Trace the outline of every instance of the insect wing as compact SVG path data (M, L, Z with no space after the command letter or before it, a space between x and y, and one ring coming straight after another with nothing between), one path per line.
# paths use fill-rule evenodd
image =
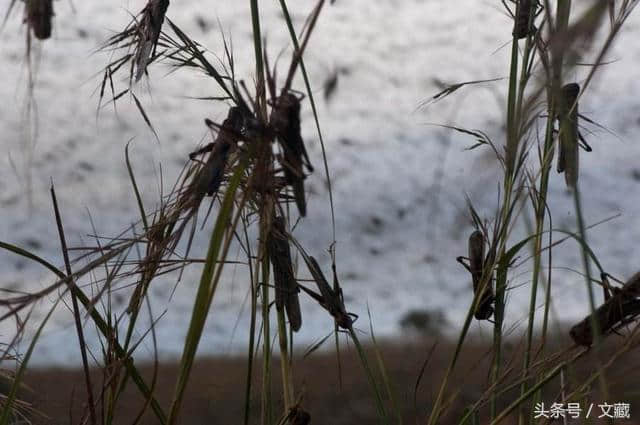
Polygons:
M241 135L243 118L239 107L232 107L229 111L228 116L220 127L215 141L211 147L211 152L207 161L200 170L195 181L195 192L197 196L202 196L206 193L209 197L216 194L223 179L225 169L230 151L237 143ZM204 122L209 128L213 128L214 124L208 119ZM199 153L205 151L210 147L208 147L196 152Z
M308 266L311 273L326 304L328 308L336 297L328 282L322 272L316 260L313 256L309 256Z
M306 216L306 202L304 188L304 182L305 176L303 170L303 160L306 160L306 164L310 171L313 169L309 161L304 142L301 135L300 116L300 102L298 98L291 93L285 93L277 99L275 106L272 112L270 120L283 150L283 165L285 177L287 184L291 185L293 190L296 203L301 216Z
M481 231L477 230L470 235L468 243L469 254L470 270L472 277L474 291L477 291L482 278L483 270L483 265L485 253L484 249L485 245L484 241L484 237Z
M562 89L562 98L560 114L560 133L559 137L560 153L558 165L558 170L565 173L565 180L568 187L574 188L577 183L579 171L579 143L578 120L578 107L577 100L580 89L579 85L575 83L566 84Z

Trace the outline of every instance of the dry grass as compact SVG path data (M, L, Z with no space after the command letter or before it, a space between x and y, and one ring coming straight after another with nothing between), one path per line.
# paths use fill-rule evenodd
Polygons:
M360 371L358 355L352 350L344 350L342 354L342 389L339 382L335 354L316 352L303 360L301 355L295 354L295 385L303 391L302 407L311 414L313 424L349 425L354 424L378 424L378 419L371 401L367 380ZM192 380L186 394L180 423L187 425L218 423L238 423L243 413L243 380L246 374L246 357L204 357L194 363ZM441 340L431 357L419 386L414 406L414 392L418 375L434 341L421 340L404 345L383 343L379 346L396 393L405 423L422 423L432 404L455 344ZM82 369L30 369L25 381L35 392L24 391L23 396L51 419L39 419L33 423L52 425L77 423L84 412L83 377ZM475 402L487 390L487 376L490 366L490 357L485 355L492 347L478 341L469 341L462 352L457 371L451 378L452 393L458 393L449 410L450 414L442 418L441 424L456 424L464 409ZM640 371L636 368L616 367L608 377L615 386L608 401L629 402L634 406L640 404L640 396L634 383L640 379ZM178 363L161 363L157 386L157 398L162 403L169 403L178 369ZM126 423L140 411L145 402L132 387L126 392L117 412L115 423ZM591 355L576 363L573 375L578 382L596 366ZM517 342L509 341L506 345L505 356L513 362L520 363ZM260 391L253 391L254 416L251 422L256 423ZM143 375L149 377L152 373L152 365L139 365ZM606 350L609 354L621 339L612 337ZM506 404L517 397L516 387L502 401ZM619 359L620 366L633 361L633 353ZM550 382L549 388L560 391L560 380ZM156 424L155 420L148 414L142 424ZM595 404L605 401L596 393L591 398ZM94 381L100 381L101 371L93 370ZM279 388L280 380L274 375L273 388ZM505 424L517 423L515 414ZM282 408L282 399L276 399L275 403ZM640 422L631 420L623 422L630 425ZM565 338L559 338L557 344L563 343ZM260 375L254 377L257 383L261 379Z

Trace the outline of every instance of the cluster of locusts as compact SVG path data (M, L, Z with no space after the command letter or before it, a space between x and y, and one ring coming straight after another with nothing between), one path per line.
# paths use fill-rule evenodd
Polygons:
M532 47L537 48L543 64L547 69L549 79L556 78L555 83L549 82L550 90L555 89L553 109L555 113L551 118L551 131L557 141L557 173L564 173L567 188L577 191L579 172L579 147L588 152L592 150L579 130L579 118L597 126L597 124L579 113L578 102L580 95L580 86L576 83L560 84L562 72L562 59L558 60L557 56L563 57L557 51L569 45L567 33L563 34L556 30L555 39L544 41L541 29L551 21L551 16L547 13L538 28L534 23L543 10L542 4L535 0L521 0L516 2L515 12L511 11L505 0L501 1L514 19L513 33L514 43L525 38ZM492 320L496 298L494 288L495 270L500 259L497 255L498 239L504 230L497 224L491 236L482 224L475 210L471 206L471 213L476 229L468 239L468 257L460 257L456 259L471 273L474 295L473 310L476 320ZM613 290L613 297L607 278L607 273L602 272L602 282L605 292L605 303L579 323L571 328L570 334L577 345L592 346L595 325L604 336L640 316L640 277L636 273L620 290ZM455 85L435 96L434 100L455 90L467 83ZM575 32L581 30L579 21L573 30ZM614 23L612 6L609 6L612 19ZM554 51L554 43L561 46ZM522 65L531 68L531 63ZM553 146L549 151L553 155ZM558 123L557 130L554 123Z
M457 351L464 342L473 319L494 323L488 394L470 407L459 423L481 423L478 415L482 406L487 403L492 424L499 423L518 411L518 423L529 423L532 417L527 417L527 408L548 396L546 385L575 363L588 349L571 352L578 347L589 347L640 317L640 277L635 275L619 289L610 289L607 276L588 243L580 195L579 150L592 151L580 131L583 122L604 128L580 113L578 105L623 25L639 2L634 0L580 2L580 7L573 7L571 0L500 0L513 22L507 96L505 144L501 145L493 141L485 132L447 125L443 126L476 138L477 143L468 149L489 146L498 160L504 175L492 232L469 202L474 229L468 240L468 256L456 259L470 272L474 297L458 339ZM564 351L554 370L537 370L536 358L548 348L547 338L552 300L552 248L570 237L579 243L591 310L586 318L571 328L569 333L575 344ZM503 385L514 368L505 366L504 339L505 309L508 291L512 289L509 270L526 261L516 261L524 247L531 247L532 270L522 357L524 361L519 376L519 398L503 411L498 410L504 396ZM577 231L558 230L567 237L554 241L553 215L549 197L553 168L564 175L564 182L574 201ZM454 355L429 417L428 425L438 424L445 406L448 377L459 359ZM490 79L451 84L421 105L436 102L467 85L491 83L506 79ZM593 283L605 286L605 302L599 307L593 299ZM521 221L526 227L528 235L514 244L511 240L512 232ZM579 84L575 82L576 64L586 65L588 73ZM562 388L562 401L582 398L585 386L567 395ZM602 389L606 395L605 365L599 364L594 376L600 377ZM616 353L625 353L634 347L633 331ZM591 266L595 263L601 273L601 283L591 277ZM608 18L609 29L601 40L599 31ZM542 287L546 296L541 306L538 295ZM540 324L541 338L536 338L536 324ZM585 58L595 53L593 64Z
M166 20L174 35L162 30L169 2L164 0L150 0L147 5L127 28L107 41L104 49L126 51L105 68L101 91L103 97L108 83L111 88L114 101L130 92L148 124L152 126L131 85L147 73L148 66L160 58L178 67L196 67L214 79L226 95L218 98L230 104L226 117L221 124L206 118L205 124L212 131L214 141L189 155L190 162L179 181L177 187L155 212L145 231L146 255L138 262L138 282L127 311L137 314L152 279L175 264L167 260L172 257L190 222L191 230L187 243L187 253L180 258L187 258L200 208L206 198L218 199L223 210L228 193L233 187L235 216L230 216L228 223L230 236L241 218L256 218L260 229L257 254L249 257L256 265L270 263L273 279L273 286L266 281L260 283L274 288L276 310L287 318L290 329L294 332L300 331L302 324L299 296L301 289L334 318L336 328L348 331L354 338L353 327L354 315L347 312L333 261L333 285L329 284L315 258L307 253L291 233L292 204L296 207L298 216L303 217L308 213L304 179L313 171L302 136L300 115L303 96L291 89L294 73L299 68L304 48L323 4L321 0L310 16L306 31L293 54L284 83L279 89L275 69L270 71L268 57L264 55L265 73L264 86L257 85L255 98L245 84L235 78L232 55L224 42L228 67L218 71L205 57L205 49L189 38L170 18ZM318 287L318 292L301 285L296 277L292 247L296 250ZM128 78L130 85L120 93L115 93L113 79L117 72L125 66L129 67ZM308 415L289 399L289 423L308 424Z
M301 133L300 113L303 96L290 88L311 31L308 29L299 49L293 52L286 80L282 88L278 90L275 74L268 69L268 59L265 55L267 88L270 96L266 102L271 111L265 115L261 97L251 98L244 82L236 80L233 70L233 58L225 43L225 50L230 68L219 72L204 56L204 49L192 40L171 21L167 19L176 39L162 30L169 4L169 0L149 0L146 6L125 30L111 37L104 46L105 50L126 49L125 53L110 63L105 69L101 90L103 97L108 81L113 88L113 77L125 64L130 64L129 82L138 81L147 71L148 65L161 58L177 66L190 66L199 68L214 78L227 95L216 99L231 102L226 119L220 124L205 118L205 123L214 135L214 141L188 155L193 162L184 174L178 188L157 212L148 232L150 241L160 245L160 256L172 253L180 240L187 223L194 222L204 197L223 198L223 188L239 165L244 169L240 185L244 205L268 223L264 244L273 267L276 290L276 305L278 309L286 308L292 329L297 331L301 324L298 298L299 286L295 277L290 247L292 241L298 248L320 288L321 294L310 293L334 315L344 311L340 295L327 285L314 258L307 255L289 232L289 203L294 202L300 217L306 216L307 206L304 184L307 175L313 171ZM309 18L311 29L323 5L321 1ZM133 91L130 87L118 93L113 92L113 101ZM136 97L138 107L142 107ZM146 113L141 109L146 121Z
M305 252L289 231L289 203L294 202L300 217L306 216L307 206L304 184L307 174L313 171L301 133L300 117L302 96L291 90L290 86L309 34L308 32L300 50L294 52L286 82L278 93L274 74L267 69L267 82L270 98L267 102L271 110L268 116L261 116L257 99L247 99L240 92L248 93L243 82L237 82L232 78L224 78L231 87L224 85L231 103L226 118L220 125L207 118L204 122L214 135L214 141L188 155L194 164L189 167L173 199L165 203L150 226L150 246L161 246L150 251L159 253L154 260L149 254L142 262L145 266L173 253L187 223L196 217L200 206L205 197L223 197L221 189L238 166L245 167L240 185L244 205L250 209L250 213L259 214L268 223L264 247L273 267L276 309L286 311L291 328L298 332L302 322L298 297L301 288L330 312L342 328L349 329L351 325L350 315L346 313L337 279L332 289L324 277L316 260ZM131 62L135 81L139 79L154 56L158 45L176 47L176 42L160 31L169 1L150 0L135 22L122 33L112 38L107 45L134 46L134 53L123 56ZM320 290L320 295L299 285L295 276L291 252L292 243L296 246ZM188 43L164 55L177 61L178 55L188 51L194 55L184 61L205 60L195 44ZM186 36L170 21L171 26L180 37ZM316 18L320 8L316 8L312 20ZM165 44L158 42L165 35ZM111 67L107 78L115 71ZM207 155L205 159L198 159L202 155Z
M242 187L246 196L253 196L250 204L254 206L269 205L269 223L265 246L273 269L276 309L286 311L291 329L298 332L302 323L298 294L301 288L330 312L341 327L348 330L352 324L342 301L342 295L336 280L334 290L329 286L316 260L307 254L293 238L288 229L287 206L291 201L295 202L300 216L306 216L306 204L304 181L306 177L303 166L312 171L301 134L300 121L300 98L285 89L274 100L268 122L262 124L256 116L245 104L230 107L227 118L219 125L206 118L205 123L213 131L218 132L214 142L188 156L199 163L187 175L191 177L179 194L171 210L163 212L163 218L152 225L151 231L155 233L162 228L160 240L166 253L171 252L182 234L183 225L176 232L174 224L179 220L185 225L196 214L201 203L206 196L215 197L235 165L245 160L249 165ZM319 295L297 283L291 252L292 243L297 247L320 291ZM272 155L271 146L277 142L280 153ZM197 160L198 156L208 153L208 158L203 161ZM255 153L266 154L266 157L255 157Z
M601 273L601 284L604 292L605 302L592 313L570 329L570 334L576 344L588 347L593 344L594 329L592 325L596 324L600 333L605 336L633 321L640 316L640 272L634 275L619 289L611 287L606 273ZM491 245L485 257L485 248L488 242L484 230L474 230L468 241L469 257L458 257L458 261L470 272L476 301L474 301L474 317L478 320L491 320L494 310L493 304L495 300L493 288L493 278L495 263L495 244ZM463 261L467 260L468 264Z
M269 292L273 288L278 319L286 317L291 331L300 331L302 324L299 296L302 289L335 319L335 331L342 329L356 339L353 329L354 315L346 311L333 259L333 286L327 281L317 260L306 252L292 234L292 216L306 216L308 207L305 191L305 179L313 170L302 136L301 121L301 106L304 96L291 89L295 73L302 65L302 54L325 1L320 0L312 12L299 42L293 37L295 46L284 84L278 84L275 68L270 70L266 50L258 62L262 63L253 96L244 82L236 78L232 53L225 40L226 64L220 61L220 69L207 59L205 49L186 35L176 24L166 17L169 0L149 0L144 8L123 31L109 38L102 49L120 54L106 66L100 89L100 99L111 89L112 103L129 93L147 124L154 129L132 86L148 73L148 66L160 60L176 67L195 68L213 78L225 94L214 100L225 102L229 108L222 124L206 118L205 123L214 141L189 154L187 164L170 194L162 197L158 208L150 213L145 210L136 185L133 170L129 169L141 211L140 227L135 228L133 237L120 236L79 258L97 258L80 270L65 276L35 297L18 297L5 303L14 315L41 297L67 284L74 299L79 298L113 348L113 358L127 371L122 386L130 375L160 420L166 419L164 412L128 358L134 327L153 280L158 276L171 272L180 272L190 262L189 253L198 225L198 216L210 214L200 209L206 198L221 205L210 240L217 240L216 253L205 265L189 331L198 328L201 333L204 322L194 319L202 304L208 310L231 242L235 239L247 254L253 294L262 295L267 317L270 309ZM102 295L109 293L114 282L126 279L134 284L126 311L111 325L111 317L105 321L94 307ZM50 35L51 1L26 0L27 22L38 39ZM74 282L97 266L115 263L105 279L105 286L91 299ZM291 394L285 391L286 421L301 425L309 423L309 416ZM307 267L318 288L317 292L300 284L296 276L294 249ZM181 380L167 421L174 424L189 371L190 365ZM248 226L257 223L261 233L255 245L240 236L240 221L246 236ZM186 340L183 363L191 365L198 343L199 333L194 342ZM123 341L112 340L116 328L128 321L126 336ZM116 93L117 77L125 68L128 82L124 90ZM140 253L138 261L127 260L134 247ZM216 267L216 277L206 274ZM177 253L181 246L186 246L186 253ZM253 275L251 270L262 270L261 275ZM262 41L256 44L262 52ZM264 345L271 341L265 336Z

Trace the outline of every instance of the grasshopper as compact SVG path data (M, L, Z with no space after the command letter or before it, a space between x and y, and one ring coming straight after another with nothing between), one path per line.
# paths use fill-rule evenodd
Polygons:
M474 292L479 299L474 315L477 320L489 320L494 311L493 304L495 300L491 284L493 272L490 268L494 262L495 254L495 249L491 248L487 256L485 258L485 235L479 230L475 230L470 236L468 242L469 257L457 257L457 261L461 264L471 273ZM479 290L483 290L482 294L477 294ZM468 265L464 262L465 258L469 263Z
M276 308L282 312L283 307L286 311L292 330L297 331L300 329L302 321L298 294L299 290L297 282L294 276L293 271L290 249L285 226L285 221L284 216L274 215L271 229L268 234L266 243L273 268L274 277L276 292L275 298Z
M205 195L213 196L217 193L222 182L229 154L236 145L242 136L242 129L244 121L244 116L240 107L232 107L222 125L218 126L210 120L205 120L206 125L211 129L218 128L218 134L214 142L189 155L190 159L194 160L199 155L210 151L208 159L197 171L193 177L186 191L182 192L174 208L168 211L161 211L160 217L152 226L148 235L151 242L148 246L148 251L144 263L157 267L158 262L166 252L173 252L187 224L196 214ZM131 299L127 311L131 312L138 309L143 295L146 291L146 286L139 286L135 291ZM195 226L187 244L186 252L188 255ZM182 221L178 226L178 220L182 217Z
M606 273L602 273L601 277L605 293L605 302L592 313L595 319L598 324L601 334L605 336L616 331L619 327L631 321L640 314L640 273L640 271L631 277L620 289L613 288L609 285ZM592 345L593 341L593 330L591 325L592 315L588 315L582 321L575 325L570 330L570 335L576 344L588 347ZM612 290L613 296L609 291Z
M577 99L580 91L580 86L576 83L569 83L562 87L557 117L560 129L559 138L559 152L557 168L558 173L565 173L565 181L568 187L575 188L578 179L579 167L579 148L580 146L588 152L592 150L583 137L578 128L578 119L580 115L578 109Z
M195 160L196 156L210 151L208 159L196 173L188 188L177 201L175 209L166 212L161 210L161 218L152 225L148 236L151 242L148 246L148 250L144 263L155 267L166 252L172 252L179 241L185 227L192 217L195 216L205 195L212 196L216 194L222 181L229 154L241 137L243 118L240 108L231 107L227 117L219 129L215 142L211 143L199 150L190 154L190 159ZM143 285L137 287L130 301L127 312L131 313L139 308L142 297L146 292L150 279ZM209 128L213 129L214 125L208 118L205 122ZM187 245L187 255L191 244L192 233ZM182 223L176 227L178 220L182 217Z
M25 10L26 16L25 20L30 28L31 28L35 37L41 40L50 38L52 30L52 17L54 16L53 5L53 0L26 0Z
M292 186L295 200L300 214L303 218L306 214L306 203L304 189L304 180L306 177L303 171L303 163L310 173L314 170L310 163L301 133L300 120L300 99L290 92L285 92L278 97L275 101L270 118L270 123L283 151L283 164L285 179L286 183Z
M357 315L347 312L344 303L343 294L338 282L335 264L332 265L334 280L334 289L331 288L322 272L320 267L313 256L308 256L303 253L303 257L315 282L319 288L320 294L314 292L303 286L300 286L305 292L313 298L324 308L330 313L339 327L345 330L351 330L355 319L357 319Z
M139 81L145 73L147 65L155 53L162 27L169 4L169 0L149 0L146 6L141 12L137 26L138 39L135 51L135 57L134 62L136 66L135 81Z
M529 27L530 19L537 17L536 11L532 11L532 1L537 2L535 7L537 10L540 3L536 0L520 0L517 9L516 15L514 17L514 27L512 35L518 40L530 36L532 30L535 34L536 29L533 25ZM533 17L531 15L533 12Z
M242 111L239 107L231 107L227 117L223 123L218 129L219 131L217 136L215 142L211 143L199 150L191 153L189 157L193 160L199 155L210 151L208 159L201 168L194 180L193 186L195 195L201 197L206 193L209 197L216 194L222 181L227 160L231 149L235 147L240 137L244 119ZM206 119L205 122L210 129L214 130L216 126L211 120Z

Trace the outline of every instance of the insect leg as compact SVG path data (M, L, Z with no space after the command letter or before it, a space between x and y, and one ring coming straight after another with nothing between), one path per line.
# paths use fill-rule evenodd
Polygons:
M211 142L213 143L209 143L202 148L196 151L189 153L189 156L190 160L195 160L196 157L202 154L207 153L212 151L215 143Z
M457 263L458 262L467 269L470 273L472 272L470 267L467 263L463 262L466 260L468 263L469 259L470 258L462 256L458 256L456 259Z
M578 132L578 137L581 144L579 145L587 152L591 152L592 150L591 146L587 143L581 132Z
M611 285L608 280L608 274L603 272L602 274L601 272L601 277L605 301L608 301L612 296L612 289Z

